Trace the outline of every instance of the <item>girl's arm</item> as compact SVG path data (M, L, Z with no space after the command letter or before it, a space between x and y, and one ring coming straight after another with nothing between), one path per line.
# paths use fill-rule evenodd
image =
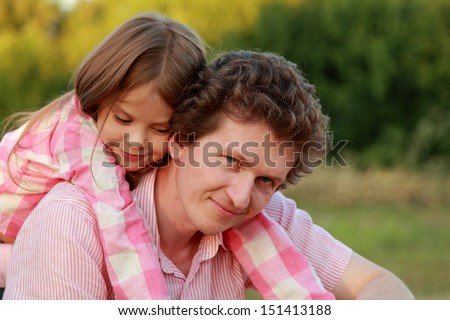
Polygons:
M14 238L10 237L7 236L2 233L0 233L0 243L7 243L9 244L14 243Z
M0 288L4 288L5 287L6 279L6 275L10 257L12 246L11 244L0 243Z

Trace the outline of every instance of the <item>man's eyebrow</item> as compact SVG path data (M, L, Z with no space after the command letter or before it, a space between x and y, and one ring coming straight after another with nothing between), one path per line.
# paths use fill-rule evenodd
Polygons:
M251 156L246 157L242 152L241 152L239 147L235 147L235 148L226 149L222 152L225 154L231 156L240 162L240 165L245 168L246 167L254 167L255 165L255 161L264 161L264 159L261 159L260 156L255 153L251 153L256 156L257 156L257 159ZM281 185L286 182L286 177L282 177L271 175L262 175L274 181L279 185ZM218 153L221 151L217 149Z
M240 146L235 146L237 147L227 148L223 151L226 155L231 156L237 160L241 163L245 164L249 163L250 164L254 162L255 160L253 157L244 155L241 150Z

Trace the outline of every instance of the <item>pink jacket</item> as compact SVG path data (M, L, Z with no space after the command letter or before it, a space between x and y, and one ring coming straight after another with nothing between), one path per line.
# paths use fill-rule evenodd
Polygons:
M82 112L78 98L74 94L69 102L61 105L56 112L41 120L24 136L9 163L9 169L13 179L8 175L7 158L24 127L5 135L0 145L0 232L15 238L27 216L53 186L62 181L68 181L82 187L97 213L97 218L106 259L109 276L118 299L163 299L167 297L167 291L149 234L137 209L125 178L125 169L115 164L114 158L106 153L103 144L99 139L96 124L91 117Z

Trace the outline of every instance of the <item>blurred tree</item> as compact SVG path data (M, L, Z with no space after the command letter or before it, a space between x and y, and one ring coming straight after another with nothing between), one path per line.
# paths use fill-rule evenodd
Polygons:
M81 44L75 51L67 52L71 61L77 61L81 53L86 54L101 38L126 19L140 12L157 11L181 22L185 23L197 31L212 47L212 51L219 51L223 37L230 32L242 32L253 27L259 16L260 7L268 3L282 3L287 1L279 0L228 0L224 9L224 3L216 1L202 0L179 1L175 0L150 0L146 1L136 0L123 1L119 0L79 0L70 15L65 39L69 41L74 39ZM90 30L90 32L83 32L83 30Z
M140 12L147 11L158 11L193 27L212 47L212 53L229 49L246 48L275 51L296 62L317 87L324 109L331 115L335 141L342 139L351 139L346 147L358 153L363 165L373 163L388 165L405 161L416 165L449 154L449 145L443 137L448 136L450 65L450 3L445 0L392 0L388 1L368 0L313 0L230 0L225 3L205 0L178 1L172 0L78 0L71 10L63 10L56 4L58 0L1 0L0 5L0 107L0 119L13 111L39 107L66 89L73 71L87 53L107 34L123 21Z
M0 61L2 61L0 65L0 120L6 113L36 106L63 88L59 85L61 78L67 77L60 72L64 61L58 57L58 42L60 38L60 28L64 18L56 5L45 1L21 0L19 1L5 0L0 3Z
M427 157L425 153L433 151L449 156L443 141L430 140L419 144L410 141L418 136L425 138L421 123L427 119L442 119L436 124L445 130L449 115L450 53L450 25L449 20L450 2L442 0L394 0L388 1L368 0L364 1L350 0L315 0L293 5L270 4L263 8L256 28L241 34L233 34L228 39L227 48L257 48L261 50L276 51L294 61L306 72L307 76L317 87L324 108L331 116L335 140L350 139L349 147L361 154L362 165L373 163L384 165L398 164L412 154L411 163L420 158L422 163Z
M158 11L191 26L215 47L220 47L220 38L230 30L236 31L248 28L257 20L259 9L262 4L277 0L249 0L245 2L231 0L227 2L227 10L223 10L223 4L206 0L196 0L185 2L170 0L151 0L147 1L135 0L78 0L70 10L60 6L60 0L1 0L0 5L0 87L0 121L7 114L15 111L39 107L67 89L71 75L84 56L88 54L100 40L125 20L138 13L148 11Z

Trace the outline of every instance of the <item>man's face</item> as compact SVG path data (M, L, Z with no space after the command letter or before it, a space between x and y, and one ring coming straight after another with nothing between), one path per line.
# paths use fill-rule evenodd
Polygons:
M186 215L186 227L201 231L205 234L216 234L255 216L262 210L285 179L292 166L295 154L293 146L286 142L282 144L267 127L258 123L240 123L224 116L219 127L213 132L198 139L195 145L175 150L176 182L180 200Z

